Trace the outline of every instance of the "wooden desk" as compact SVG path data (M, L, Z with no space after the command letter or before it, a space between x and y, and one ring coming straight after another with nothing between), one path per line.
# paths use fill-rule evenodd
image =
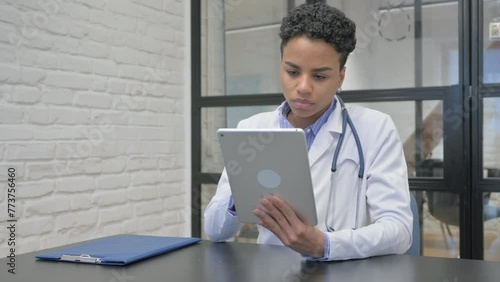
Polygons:
M482 261L396 255L377 257L367 259L335 262L306 262L296 253L282 246L262 245L239 243L213 243L207 240L167 254L141 261L125 267L104 266L72 263L40 261L33 256L38 252L23 254L16 257L16 275L7 272L7 258L0 259L1 269L0 282L105 282L204 281L324 281L370 281L397 282L406 281L425 282L429 281L446 282L500 282L500 263Z

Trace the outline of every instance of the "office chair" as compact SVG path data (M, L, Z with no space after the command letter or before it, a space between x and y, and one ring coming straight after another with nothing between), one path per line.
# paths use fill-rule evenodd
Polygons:
M460 219L459 210L460 202L459 195L447 192L432 192L426 191L429 213L435 218L440 221L440 225L445 245L448 250L455 251L456 240L451 231L449 226L460 226ZM420 173L419 176L443 177L443 161L435 159L428 159L423 161L419 169ZM483 209L484 213L483 220L485 221L499 217L500 217L500 209L495 206L489 204L490 193L486 193L483 197ZM449 235L449 240L445 237Z
M427 198L428 209L430 214L439 221L444 243L447 250L454 252L450 255L455 256L456 244L456 240L450 229L450 226L459 226L459 208L460 204L459 195L446 192L432 192L426 191L425 194ZM422 162L419 168L420 173L417 175L421 176L438 177L443 177L443 161L438 159L427 159Z
M413 238L412 243L410 247L406 252L405 254L417 256L421 255L420 250L420 242L421 244L420 235L419 210L418 207L417 202L413 194L411 193L410 192L411 204L411 210L413 214L413 225L412 236Z

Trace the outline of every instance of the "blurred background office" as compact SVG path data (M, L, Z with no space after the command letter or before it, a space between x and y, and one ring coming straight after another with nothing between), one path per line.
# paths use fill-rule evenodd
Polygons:
M497 110L500 105L500 55L500 1L484 0L453 1L433 0L379 0L373 1L349 0L307 1L307 2L325 2L345 12L357 25L357 48L349 58L342 96L346 102L376 109L389 114L394 120L404 147L412 191L417 197L421 211L422 254L429 256L473 258L500 261L500 140L500 117ZM199 19L193 19L193 37L201 39L193 42L193 48L200 51L199 66L200 78L193 76L193 150L200 150L201 154L193 154L193 194L202 196L193 199L194 206L201 204L201 212L213 194L223 165L215 130L220 127L235 127L238 121L258 112L275 109L283 99L280 94L279 69L280 65L279 30L281 19L290 10L306 1L270 1L218 0L192 5L193 11L199 11ZM254 242L256 234L255 226L245 224L235 241ZM192 216L193 233L204 235L200 228L202 219Z

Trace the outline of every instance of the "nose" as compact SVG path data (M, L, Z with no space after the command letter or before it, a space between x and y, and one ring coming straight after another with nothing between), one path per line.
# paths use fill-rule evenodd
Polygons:
M312 86L310 78L309 79L306 75L302 75L299 80L297 86L297 90L299 94L307 94L311 93L312 89Z

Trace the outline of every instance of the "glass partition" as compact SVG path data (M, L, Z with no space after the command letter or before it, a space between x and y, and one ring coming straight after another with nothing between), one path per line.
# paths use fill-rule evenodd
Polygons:
M483 101L483 163L483 176L487 178L500 178L500 98L485 98Z
M281 93L280 82L280 51L279 26L272 25L248 30L226 32L226 95L256 94L271 93Z
M500 83L500 69L499 65L500 59L500 0L485 0L483 3L483 32L482 36L483 44L483 78L482 80L484 84Z
M348 105L355 105L362 106L377 110L387 114L391 117L398 131L403 147L410 177L422 176L429 177L437 177L442 178L442 174L438 176L431 173L424 173L437 167L442 168L443 162L443 128L442 105L442 101L422 101L422 126L421 139L417 139L416 116L416 102L412 101L406 102L381 102L359 103L348 103ZM422 162L416 163L417 155L421 156Z
M500 261L500 193L484 193L483 195L484 207L483 205L484 215L484 259L491 261Z
M419 23L421 23L421 38L415 38L415 8L412 0L380 1L333 1L357 24L357 47L348 60L346 78L343 88L347 90L382 89L434 86L444 86L458 84L458 65L459 61L458 42L458 1L423 1Z
M382 89L451 85L458 84L458 1L423 1L421 16L421 38L415 38L415 9L413 1L407 0L390 1L386 0L369 1L357 0L328 0L327 3L344 11L357 25L357 47L347 61L347 73L343 88L347 90ZM279 79L280 49L279 27L288 10L306 1L218 1L202 1L204 17L202 24L202 40L203 86L202 95L207 96L221 95L270 94L281 92Z

